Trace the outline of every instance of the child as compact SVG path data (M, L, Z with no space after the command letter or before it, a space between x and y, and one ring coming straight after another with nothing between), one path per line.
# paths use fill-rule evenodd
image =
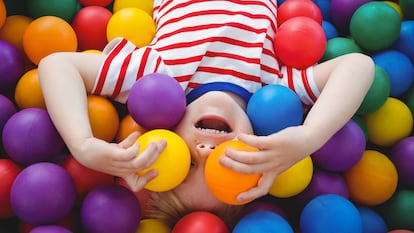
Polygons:
M304 70L296 70L279 63L275 55L273 41L277 27L276 21L277 7L274 0L154 0L154 18L157 25L156 34L151 44L138 49L130 42L121 38L111 41L102 54L72 53L57 53L44 58L39 65L39 75L46 103L50 116L74 157L82 164L96 170L124 178L133 190L139 190L151 179L158 175L156 170L139 177L135 173L139 170L146 168L154 161L166 145L163 141L151 145L137 158L138 145L134 142L139 134L133 133L121 143L108 143L93 137L88 119L86 94L104 95L123 103L127 101L130 88L139 77L152 72L164 73L176 79L187 94L188 105L184 117L174 130L187 142L192 154L193 165L187 179L174 190L174 195L187 209L216 211L227 207L212 196L205 184L203 171L206 158L214 147L224 141L237 138L260 149L259 153L228 150L220 162L225 166L242 173L262 173L258 186L238 196L239 201L253 200L266 194L277 175L318 149L353 116L371 85L374 73L374 66L370 57L360 54L348 54ZM273 83L286 85L296 92L305 106L313 105L302 125L288 128L269 136L255 137L245 110L250 95L264 85Z

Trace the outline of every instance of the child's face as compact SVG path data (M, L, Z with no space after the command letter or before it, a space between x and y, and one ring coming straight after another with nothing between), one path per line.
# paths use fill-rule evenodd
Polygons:
M252 134L253 130L245 111L246 104L237 96L233 94L217 91L213 91L205 94L197 99L187 106L186 112L183 118L177 126L174 131L182 137L186 142L190 149L192 160L192 164L190 172L184 182L179 186L175 190L180 199L190 208L206 210L213 210L220 207L223 204L214 197L209 190L205 182L204 173L204 168L207 157L216 146L222 142L235 139L239 133Z

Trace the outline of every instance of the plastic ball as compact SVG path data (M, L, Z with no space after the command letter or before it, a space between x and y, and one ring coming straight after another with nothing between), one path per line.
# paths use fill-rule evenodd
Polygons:
M153 0L143 0L139 1L133 0L114 0L113 8L113 12L116 12L122 9L127 8L138 8L142 10L143 10L150 15L153 15Z
M92 233L103 233L126 232L135 233L139 225L141 214L141 209L137 199L132 191L120 185L112 184L97 187L90 192L87 195L82 203L80 213L81 224L85 232Z
M352 202L341 196L333 194L324 194L326 195L321 195L313 199L304 207L300 216L300 228L302 233L329 233L333 232L340 233L362 233L362 220L358 210Z
M414 137L410 136L403 139L396 143L392 148L391 152L389 156L391 160L396 167L398 174L399 180L399 184L403 187L414 189L414 180L411 178L414 177L414 170L412 169L412 165L414 162Z
M142 10L138 8L124 8L114 13L110 19L107 26L107 37L108 41L118 37L123 37L127 39L133 43L138 47L142 47L148 45L154 37L155 33L155 24L152 18L149 14Z
M62 19L58 17L54 16L42 16L32 21L27 28L23 36L23 47L25 52L27 56L33 63L37 65L43 57L55 52L73 52L77 51L77 46L78 46L76 34L71 25Z
M126 138L132 133L136 131L140 132L141 134L146 132L147 130L135 122L135 121L130 114L125 115L120 122L119 128L117 133L116 140L117 142L121 142L122 141Z
M384 3L385 3L391 6L391 7L397 11L400 16L401 19L404 19L404 17L400 6L399 3L392 1L384 1Z
M382 215L386 223L390 230L399 229L403 229L407 230L414 231L414 216L412 211L414 207L414 191L407 189L398 189L391 199L384 204L379 207L379 211Z
M243 174L222 166L219 161L220 157L224 156L227 149L232 149L236 150L253 152L259 150L256 148L237 140L233 140L224 142L215 147L215 148L210 154L207 159L205 167L205 177L208 188L215 197L225 203L233 205L241 205L251 201L239 202L236 197L241 193L256 187L261 176L261 174Z
M285 171L278 175L270 189L269 194L276 197L282 198L286 198L294 196L301 192L308 186L311 181L313 173L313 164L312 160L310 156L309 156L295 164L291 167Z
M93 95L89 95L87 98L89 120L91 125L92 131L94 136L103 140L110 142L114 139L117 133L119 126L119 122L120 122L119 118L118 113L114 105L107 99L105 97Z
M82 5L87 7L88 6L100 6L105 7L109 5L114 1L112 0L78 0L78 2Z
M322 27L324 30L324 31L326 38L327 41L336 37L338 37L338 31L332 23L328 21L324 20L322 22Z
M100 6L88 6L79 10L79 11L74 17L71 24L77 36L78 42L78 47L81 51L90 49L103 50L105 46L108 42L106 35L106 31L109 20L112 16L112 12L104 7Z
M358 210L361 216L362 221L363 231L365 233L375 233L382 232L386 233L388 229L386 224L384 220L379 213L378 213L372 209L367 207L357 207Z
M1 1L0 4L0 29L3 26L6 20L7 15L6 6L4 3L4 1Z
M390 85L390 80L388 75L384 69L377 65L375 65L375 70L373 83L372 83L361 104L357 111L357 114L362 115L372 113L378 110L386 101L390 94L391 89Z
M189 149L184 140L177 134L171 131L163 129L157 129L146 132L136 140L140 145L140 150L138 155L147 148L150 143L155 143L161 140L165 140L167 144L166 148L161 153L156 161L148 168L138 172L139 176L153 169L158 170L158 176L151 180L145 187L146 189L157 192L170 190L182 183L189 172L191 161L191 157Z
M399 2L402 12L404 16L404 18L409 19L414 19L414 3L410 0L400 0Z
M406 21L402 21L400 34L398 38L394 44L393 43L392 48L397 50L403 53L408 57L409 57L412 63L414 64L414 45L413 47L412 42L414 39L414 20L404 20Z
M323 29L321 25L312 19L303 16L301 17L294 17L284 22L279 28L275 36L275 51L277 56L285 65L300 69L304 69L317 63L323 56L326 46L326 37Z
M366 150L360 161L354 166L343 174L344 175L349 191L351 200L352 200L356 203L367 206L372 206L381 204L388 200L395 192L398 184L398 174L395 166L387 156L375 150Z
M11 116L12 116L16 113L16 109L13 103L10 99L5 96L0 94L0 135L2 135L3 130L4 126Z
M1 59L0 68L0 90L8 90L14 88L14 87L21 75L24 71L24 60L23 53L17 48L12 44L8 42L0 40L0 61Z
M247 105L246 112L252 124L255 134L262 136L269 135L291 126L296 126L302 123L303 117L303 111L302 104L298 96L290 89L281 85L267 85L256 91L251 97Z
M0 27L0 40L3 40L8 42L12 44L21 51L23 51L23 43L22 45L23 36L24 32L28 26L32 21L33 20L29 17L22 15L11 15L6 18L6 21L2 27ZM9 33L12 31L14 33Z
M339 56L351 53L362 53L362 50L352 38L339 37L335 37L327 41L327 44L326 49L322 58L321 57L321 62L329 60Z
M321 25L322 25L322 14L319 8L313 1L305 0L288 0L281 4L278 9L277 22L279 26L281 25L289 19L290 19L294 17L300 17L298 16L308 17L314 20Z
M350 31L351 35L362 48L371 51L377 51L385 49L391 46L397 39L400 33L401 25L401 19L397 11L387 4L379 1L373 1L363 5L355 11L351 19L350 26Z
M289 218L288 217L283 209L275 203L272 199L268 200L260 200L260 199L252 202L247 205L246 206L243 210L243 216L258 211L270 211L275 213L279 215L287 220Z
M73 16L77 10L77 0L27 0L26 3L29 16L35 19L44 16L55 16L61 18L67 22L71 21Z
M292 233L294 232L292 228L289 224L284 218L277 214L273 212L269 211L256 211L245 216L238 221L232 232L235 233Z
M346 124L331 137L322 147L312 154L312 158L315 164L320 167L326 170L336 172L342 172L347 170L356 164L360 160L362 156L365 151L366 143L365 136L362 130L357 123L350 119Z
M33 228L30 232L31 233L73 233L72 231L64 227L55 225L48 225L46 226L38 226Z
M366 3L373 1L371 0L331 0L330 5L331 20L332 22L342 34L348 34L349 32L349 27L351 19L353 15L358 8Z
M389 97L383 105L376 111L372 113L363 116L362 118L365 123L367 127L368 135L369 140L376 145L381 146L391 146L400 140L410 135L413 125L413 117L411 112L409 108L405 103L398 99L391 97Z
M16 103L20 109L31 108L40 108L47 109L44 100L43 94L42 92L38 75L38 70L35 68L28 71L22 75L17 84L15 90L15 99Z
M0 186L0 219L6 218L10 218L15 216L14 211L12 210L10 198L10 192L14 181L21 170L20 166L19 166L11 160L9 159L0 159L0 181L1 179Z
M159 220L155 219L142 219L139 224L139 226L136 232L137 233L170 233L171 231L171 229L163 222Z
M186 99L184 91L178 82L173 78L167 75L157 73L153 73L144 76L137 80L131 89L128 98L127 106L129 112L133 118L138 124L147 129L155 129L157 128L170 129L178 123L184 115L186 107Z
M63 141L53 124L46 110L37 108L27 108L29 109L24 109L14 114L6 123L3 130L3 143L6 153L16 162L22 165L29 165L38 162L47 161L51 161L60 154L64 147Z
M390 80L390 96L394 97L398 97L405 93L414 82L414 68L413 64L409 58L403 53L399 51L395 50L385 50L372 56L373 61L379 66L385 70Z
M55 164L46 162L41 162L29 166L22 170L16 178L14 182L10 193L12 208L18 217L25 222L34 225L43 225L54 224L63 219L70 211L74 205L76 197L76 193L75 186L71 177L63 168Z
M229 232L225 223L217 216L209 212L201 211L196 211L188 214L181 218L174 226L171 233L227 233Z

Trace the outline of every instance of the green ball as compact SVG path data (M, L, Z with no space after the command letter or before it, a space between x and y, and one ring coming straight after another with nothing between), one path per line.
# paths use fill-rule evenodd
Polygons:
M380 212L390 230L397 229L404 229L414 231L414 190L402 189L396 191L394 195L385 203L380 207Z
M374 112L380 108L386 101L390 94L390 81L389 77L387 73L384 69L377 65L375 65L375 71L373 83L372 82L371 86L363 100L358 110L357 109L357 114L362 115L368 114Z
M35 19L40 17L49 15L54 16L61 18L70 23L73 17L76 13L78 9L78 4L77 0L27 0L26 5L27 3L27 9L29 16Z
M401 24L401 19L399 14L393 7L386 3L378 1L373 1L363 5L356 10L351 19L350 28L351 35L361 48L370 51L378 51L390 47L398 38L400 34Z
M338 37L336 37L329 40L328 40L324 55L321 59L321 62L323 62L342 55L357 52L362 52L362 50L352 38Z
M407 20L414 19L414 1L412 0L399 0L399 3L400 7L405 19Z

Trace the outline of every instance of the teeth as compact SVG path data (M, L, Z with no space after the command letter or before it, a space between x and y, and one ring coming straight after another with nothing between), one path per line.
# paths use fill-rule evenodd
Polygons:
M200 130L207 133L214 134L226 134L229 132L222 130L213 129L203 128L197 128Z

